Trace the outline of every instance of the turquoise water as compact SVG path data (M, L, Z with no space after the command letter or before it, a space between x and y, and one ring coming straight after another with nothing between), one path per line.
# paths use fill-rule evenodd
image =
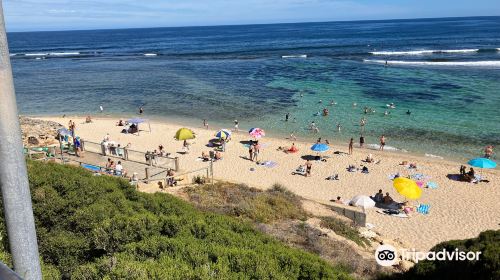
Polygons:
M359 123L362 116L368 120L364 133L368 143L376 143L383 133L388 139L388 146L414 153L464 159L481 155L484 145L500 145L500 17L434 19L234 26L52 32L8 33L19 108L22 114L50 115L59 114L99 114L98 106L103 105L106 114L135 114L142 104L148 117L187 122L199 125L205 117L213 126L232 127L233 119L239 119L241 127L263 127L270 135L285 136L294 131L298 137L314 140L318 137L345 143L352 137L358 141L361 129ZM319 134L313 134L305 128L313 121L319 126ZM330 111L329 117L313 116L325 108ZM375 113L364 114L364 107L370 107ZM291 115L289 123L283 120L286 113ZM395 103L395 110L385 107L390 103ZM332 100L338 104L329 105Z

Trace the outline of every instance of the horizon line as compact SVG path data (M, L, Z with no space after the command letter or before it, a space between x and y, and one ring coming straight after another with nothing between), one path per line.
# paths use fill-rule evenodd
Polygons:
M130 27L106 28L82 29L72 29L50 30L41 30L19 31L9 31L6 33L20 33L43 32L59 32L82 31L93 31L116 30L143 29L152 29L175 28L217 27L247 26L266 25L300 24L327 23L334 23L357 22L369 22L392 21L426 20L444 19L477 18L489 18L500 17L500 15L493 15L489 16L469 16L433 17L411 18L402 18L380 19L347 20L318 21L289 22L261 23L232 24L197 25L170 26Z

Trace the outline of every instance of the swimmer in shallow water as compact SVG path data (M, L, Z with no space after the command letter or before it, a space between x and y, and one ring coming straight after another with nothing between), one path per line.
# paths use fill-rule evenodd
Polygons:
M352 106L355 107L357 106L357 103L353 103Z
M406 113L407 115L411 115L411 111L409 109Z

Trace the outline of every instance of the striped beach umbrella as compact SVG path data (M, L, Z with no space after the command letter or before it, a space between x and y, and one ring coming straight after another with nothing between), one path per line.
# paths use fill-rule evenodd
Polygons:
M225 129L222 129L218 131L215 135L217 138L222 139L227 139L231 136L231 132L229 130Z

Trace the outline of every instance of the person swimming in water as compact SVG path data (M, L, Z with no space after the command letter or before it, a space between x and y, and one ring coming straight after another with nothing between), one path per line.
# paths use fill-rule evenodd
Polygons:
M384 116L390 115L388 114L390 113L386 110L385 109Z
M411 111L409 109L406 113L407 115L411 115Z
M340 123L337 123L337 129L339 133L341 131L341 127L342 127Z

